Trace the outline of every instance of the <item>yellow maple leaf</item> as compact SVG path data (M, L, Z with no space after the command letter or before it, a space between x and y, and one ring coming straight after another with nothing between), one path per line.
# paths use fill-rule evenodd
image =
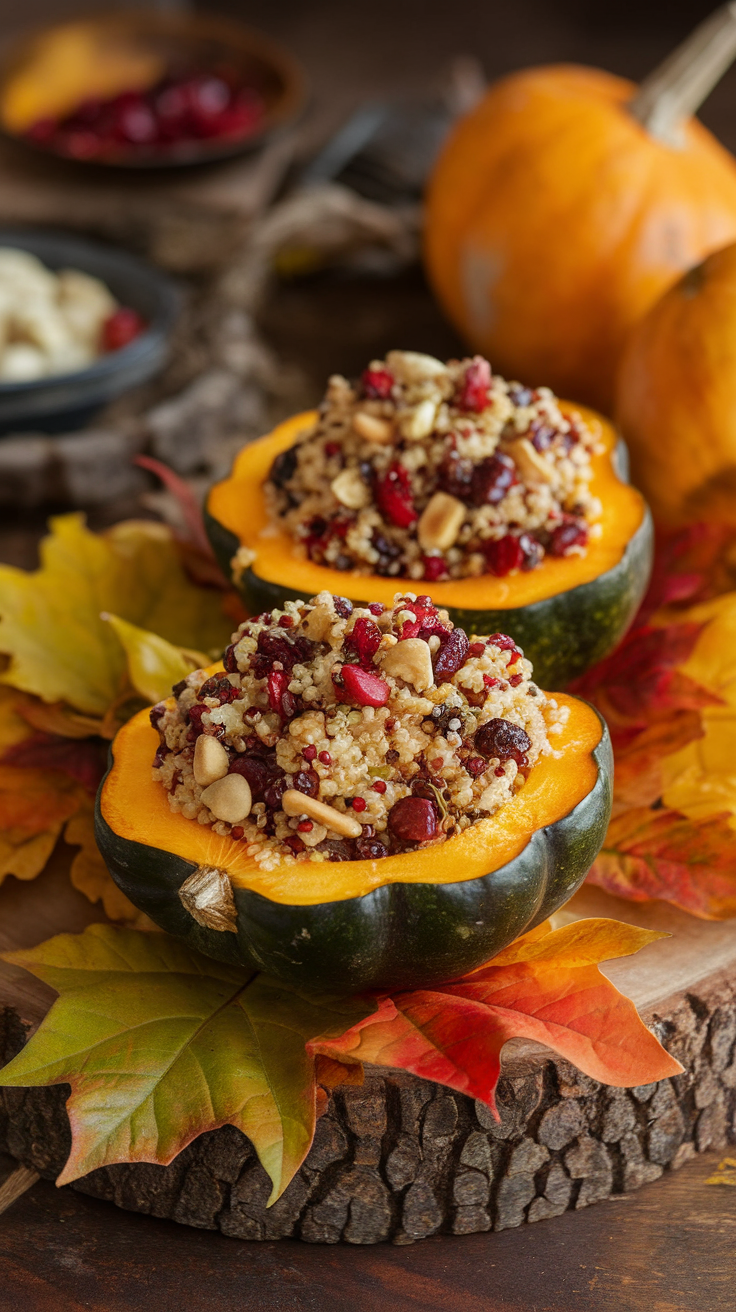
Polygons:
M701 819L716 813L731 812L732 827L736 828L736 639L736 593L731 592L693 608L687 613L687 620L705 625L689 658L682 667L683 673L721 699L721 705L704 706L700 712L704 734L661 761L664 806L680 811L692 819Z
M229 638L231 623L223 613L221 594L192 584L185 574L173 536L166 526L146 521L121 523L101 536L87 530L83 515L71 514L50 520L51 533L41 544L41 568L33 573L0 564L0 651L9 657L8 667L0 675L0 681L52 703L62 702L89 716L103 717L119 697L127 679L127 654L113 628L100 617L107 610L179 647L207 651L220 650Z
M113 628L126 653L129 677L135 689L149 702L158 702L170 694L172 687L194 670L209 664L209 656L205 653L180 648L157 635L141 628L113 614L103 611L102 616Z

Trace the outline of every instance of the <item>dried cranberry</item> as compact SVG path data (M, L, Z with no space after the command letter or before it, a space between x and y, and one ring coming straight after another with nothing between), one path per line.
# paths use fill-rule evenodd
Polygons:
M495 646L501 650L516 650L516 642L508 635L500 633L495 633L488 636L488 643Z
M294 789L310 797L316 797L319 791L319 777L314 770L310 770L304 771L300 771L295 775L293 785Z
M421 797L412 796L402 798L394 804L388 814L388 827L392 834L402 842L423 842L435 838L438 832L436 811L431 800Z
M482 547L489 571L499 577L504 577L516 569L520 569L524 562L524 556L519 537L512 534L507 534L498 540L489 540L483 543Z
M583 547L587 545L589 535L587 525L582 521L574 519L568 519L552 532L547 550L550 555L557 557L563 556L574 547Z
M502 501L511 487L518 481L514 461L503 453L497 453L483 461L475 467L472 482L472 504L478 507L488 504L496 505Z
M269 480L278 488L282 488L293 476L297 467L297 447L291 447L277 455L272 464L269 476Z
M162 766L168 753L168 748L166 743L161 743L157 749L152 764L154 769Z
M384 477L376 481L374 494L376 502L383 515L393 524L401 528L408 528L417 521L418 516L413 501L409 474L405 467L396 461L389 469Z
M527 571L534 569L539 565L544 555L544 549L539 541L531 535L527 533L522 533L519 537L519 544L522 552L523 558L521 566L522 570Z
M384 613L385 609L384 605L381 603L370 603L367 608L373 616L380 616Z
M380 630L373 620L366 617L358 617L351 631L345 638L343 646L347 653L355 656L359 664L366 666L370 666L381 642L382 635Z
M284 844L289 848L295 856L304 850L304 842L295 834L283 839Z
M388 855L387 847L378 839L373 837L362 837L355 840L355 850L357 858L371 860L376 859L380 859Z
M226 648L223 657L223 664L226 671L230 673L234 673L238 672L238 666L235 654L235 643Z
M188 686L187 679L182 679L172 687L172 692L174 696L178 698L185 690Z
M378 560L373 567L377 575L384 576L398 573L396 562L402 555L402 548L383 534L374 531L371 539L373 547L378 553Z
M439 555L423 556L422 560L424 571L423 577L431 582L436 581L448 575L448 569L444 557Z
M113 352L121 349L128 345L144 332L147 326L145 321L138 312L129 307L121 306L110 314L103 324L102 329L102 345L105 352Z
M470 459L459 457L456 452L450 452L444 457L438 473L438 487L450 495L470 505L474 504L473 481L476 467Z
M339 617L345 619L349 619L352 614L353 606L351 602L345 597L334 595L333 600L334 609Z
M360 705L367 705L377 707L385 705L388 701L390 694L389 686L376 674L356 665L343 665L340 672L342 685L347 698L356 702Z
M502 762L512 758L519 767L526 766L528 762L526 754L531 746L531 741L523 728L504 719L493 719L479 727L475 735L474 743L476 751L487 759L496 757Z
M252 664L257 677L264 677L276 661L280 662L286 671L290 671L296 663L307 664L314 654L314 644L308 639L300 635L288 636L282 630L262 630L258 637L256 654Z
M325 455L330 458L339 454L341 449L338 443L334 442L326 442L324 449Z
M455 628L448 633L434 657L433 663L435 682L439 684L453 677L465 662L469 648L469 640L463 628Z
M468 656L475 658L482 657L486 650L485 643L481 642L474 642L469 647L468 652Z
M515 406L522 407L527 407L533 402L533 394L530 388L518 386L510 389L509 396Z
M290 718L296 708L295 698L288 691L289 675L282 671L271 671L267 677L268 700L270 708L285 719Z
M201 723L203 715L210 710L203 703L195 703L189 710L188 714L190 723L197 736L204 731Z
M151 708L149 715L150 722L153 728L157 728L166 711L166 707L163 702L159 702Z
M458 407L464 410L477 412L482 410L488 405L488 393L491 386L491 370L489 362L480 356L476 356L467 367L464 380L457 402Z
M231 830L231 837L237 841L241 840L244 836L244 830L242 826L233 826Z
M250 786L254 802L264 800L266 792L283 775L273 757L270 759L248 753L237 755L230 764L229 773L242 775L247 781Z
M543 423L538 423L532 426L531 433L531 440L532 444L537 451L541 453L549 448L555 436L555 431L550 425Z
M353 851L350 843L345 840L337 839L328 839L317 845L317 850L325 853L331 862L347 861L353 859Z
M268 809L275 811L280 810L284 793L286 790L286 782L284 777L278 779L265 790L263 800Z
M472 757L465 761L465 768L470 775L475 777L483 773L487 767L487 761L480 757Z
M366 369L361 376L363 391L366 398L381 400L389 399L395 381L393 375L387 370L376 370Z
M202 685L198 694L200 700L207 698L216 699L220 705L233 702L241 695L239 689L233 686L227 678L215 675L206 680Z
M509 679L509 683L511 687L517 687L523 680L523 674L515 674Z

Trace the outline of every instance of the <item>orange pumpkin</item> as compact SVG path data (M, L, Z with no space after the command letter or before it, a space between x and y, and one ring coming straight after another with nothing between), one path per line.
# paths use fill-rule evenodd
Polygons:
M629 82L600 71L572 66L541 67L514 74L497 83L451 133L430 180L426 212L426 262L431 282L446 312L469 342L506 375L528 382L541 379L562 395L572 395L610 414L616 368L628 331L681 272L736 237L736 161L690 114L723 71L736 49L736 15L718 12L638 90Z
M630 446L633 478L646 494L658 521L673 526L695 520L715 519L736 525L736 245L729 245L689 272L657 302L632 332L621 362L617 396L618 420Z

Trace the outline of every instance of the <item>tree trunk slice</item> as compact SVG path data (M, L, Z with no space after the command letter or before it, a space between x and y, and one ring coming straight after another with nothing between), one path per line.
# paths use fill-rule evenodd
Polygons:
M537 1045L515 1041L506 1046L498 1097L500 1125L481 1103L415 1077L380 1068L367 1068L365 1085L335 1089L306 1162L281 1199L267 1211L269 1183L247 1138L231 1126L202 1135L169 1166L119 1165L96 1170L70 1187L125 1208L246 1239L267 1240L290 1236L314 1243L409 1243L441 1231L462 1234L509 1228L579 1208L650 1182L707 1148L720 1148L736 1138L736 925L702 923L660 904L638 906L587 888L571 904L573 916L604 915L671 931L673 936L634 958L613 963L605 971L636 1002L645 1020L686 1068L683 1076L627 1091L599 1085ZM70 1134L65 1105L66 1087L0 1090L0 1148L45 1178L56 1178L69 1152ZM62 929L77 930L101 916L68 887L62 859L30 887L10 880L0 892L0 947L25 944ZM0 987L0 1061L9 1060L48 1007L52 993L27 975L2 965Z

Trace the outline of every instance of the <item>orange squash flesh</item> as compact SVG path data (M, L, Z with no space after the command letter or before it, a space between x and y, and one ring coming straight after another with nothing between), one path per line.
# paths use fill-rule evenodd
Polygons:
M208 513L247 547L258 553L253 572L268 583L286 584L305 600L322 590L391 604L396 591L405 585L415 592L428 588L436 605L461 610L518 609L595 580L618 564L645 517L647 508L639 492L619 479L612 462L618 437L613 427L594 412L575 405L583 420L599 431L604 451L593 459L592 493L602 501L601 534L590 541L585 556L546 557L538 569L504 578L492 576L432 583L339 572L296 555L291 537L270 523L262 490L274 458L314 424L317 412L304 412L282 423L271 434L244 448L237 457L230 477L211 488L207 504Z
M304 906L356 898L389 883L450 884L486 875L518 856L535 832L567 816L595 787L599 769L592 754L602 739L602 724L597 714L585 701L557 693L556 702L569 708L569 718L561 733L552 737L555 754L539 759L523 788L494 816L479 822L444 845L374 861L297 863L266 871L245 854L245 843L218 836L210 829L171 811L163 785L151 778L151 766L160 738L150 724L147 710L141 712L119 731L114 747L114 762L102 788L101 808L107 823L116 835L181 857L191 862L226 869L235 888L247 888L277 903Z

